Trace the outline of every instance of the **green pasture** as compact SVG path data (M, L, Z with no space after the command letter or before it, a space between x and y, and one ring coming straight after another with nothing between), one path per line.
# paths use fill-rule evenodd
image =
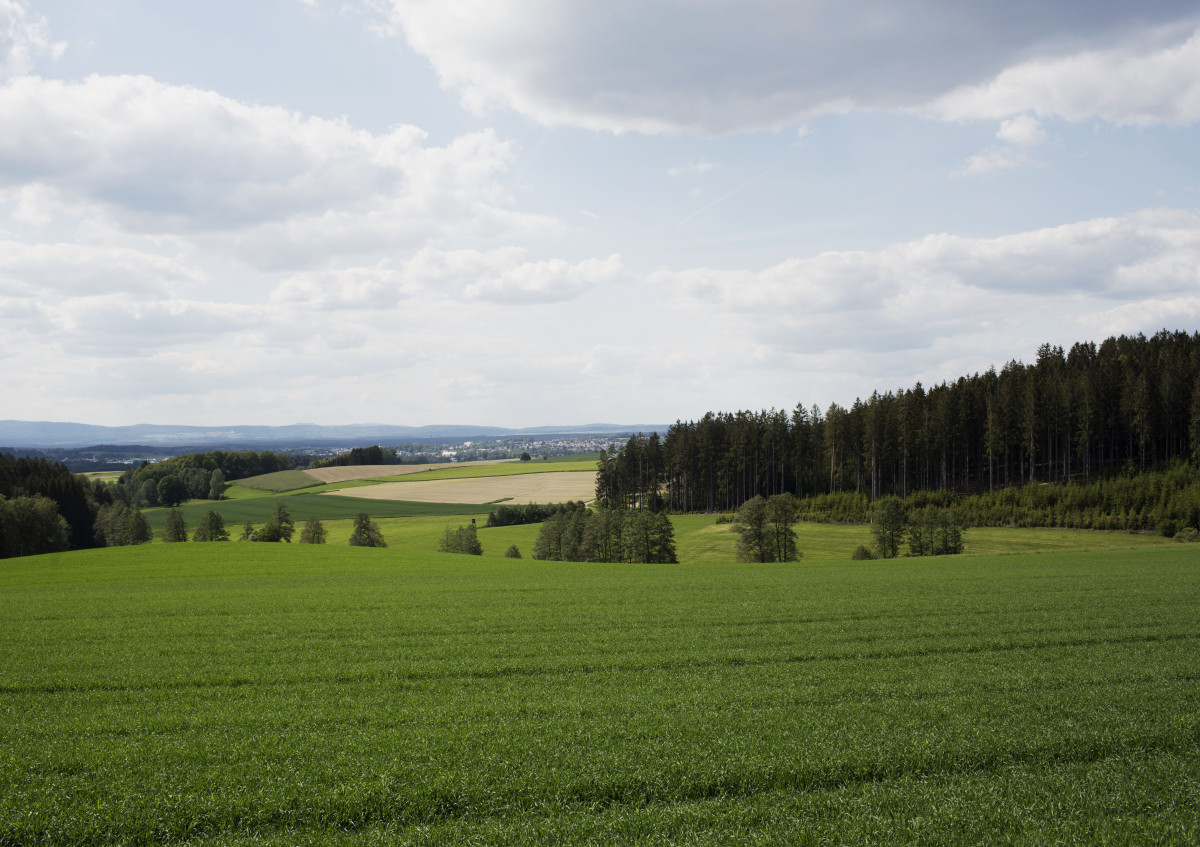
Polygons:
M90 471L79 474L94 481L112 482L118 479L123 475L124 471L116 470L111 470L107 471Z
M319 484L318 480L301 470L285 470L251 477L235 481L239 487L275 493L281 493L309 487Z
M1200 836L1200 564L1192 546L851 563L813 560L792 564L587 565L503 560L501 541L537 527L482 530L484 557L438 554L412 538L383 550L334 546L226 544L144 545L0 561L0 844L382 845L387 844L1195 844ZM434 538L437 520L413 518L407 524Z
M215 501L192 501L179 507L189 528L194 529L208 510L220 513L231 533L248 519L258 525L272 518L276 501L284 502L290 515L298 524L312 517L324 520L351 519L358 514L365 512L373 518L393 517L456 515L481 515L486 521L487 507L472 505L416 502L302 494ZM165 527L166 508L156 508L143 510L153 530L161 532Z

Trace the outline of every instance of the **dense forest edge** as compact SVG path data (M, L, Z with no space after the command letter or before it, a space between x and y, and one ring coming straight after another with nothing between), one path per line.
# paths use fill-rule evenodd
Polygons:
M695 421L676 421L664 434L639 435L599 453L596 492L598 505L611 509L679 513L732 513L756 497L795 496L799 520L867 523L880 498L897 497L908 511L953 507L965 525L1039 527L1196 533L1200 526L1200 333L1162 331L1152 336L1122 336L1060 348L1042 344L1032 365L1016 361L950 382L875 393L846 407L796 404L793 410L710 412ZM268 451L210 452L184 455L128 469L114 485L78 477L60 462L0 453L0 557L103 546L114 538L113 514L148 506L172 506L189 499L221 499L227 481L306 466L310 458ZM354 450L329 464L386 463L399 459L394 451L376 446ZM531 512L495 517L507 524L532 520Z
M877 393L846 408L834 403L825 410L798 403L791 413L779 410L709 413L696 421L676 421L664 436L640 436L601 456L596 496L602 501L679 512L733 512L752 497L791 493L801 498L806 520L867 521L871 503L891 494L914 506L954 498L970 524L1150 529L1166 518L1197 526L1196 465L1200 458L1200 334L1163 331L1153 336L1113 337L1098 345L1080 342L1069 349L1042 345L1032 366L1013 360L1002 368L934 385Z

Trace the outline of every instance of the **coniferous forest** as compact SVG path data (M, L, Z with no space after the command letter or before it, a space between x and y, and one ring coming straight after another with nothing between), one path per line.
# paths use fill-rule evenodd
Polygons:
M807 500L806 517L865 521L870 502L888 494L915 501L957 494L978 522L1137 528L1148 519L1099 522L1094 512L1130 508L1129 499L1194 497L1200 453L1200 333L1162 331L1154 336L1112 337L1099 344L1078 342L1068 350L1043 344L1032 365L1013 360L1003 367L927 387L917 385L856 400L849 408L833 403L825 410L799 402L792 411L709 413L696 421L677 421L664 436L634 437L621 449L602 453L597 486L598 499L611 503L683 512L732 511L754 496L792 493ZM1191 466L1143 480L1153 490L1113 503L1114 478L1182 464ZM1033 498L1012 490L1054 483L1071 483L1018 508L997 508L996 504ZM1172 504L1157 511L1188 512L1187 504ZM1042 516L1026 519L1027 506Z

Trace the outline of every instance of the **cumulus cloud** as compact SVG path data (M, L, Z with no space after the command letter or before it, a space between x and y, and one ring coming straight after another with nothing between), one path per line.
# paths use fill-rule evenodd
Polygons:
M966 333L991 322L1062 321L1062 315L1112 310L1134 301L1171 301L1194 296L1200 281L1200 216L1183 212L1150 210L1116 218L1099 219L996 238L935 235L872 252L833 252L790 260L757 272L698 269L656 272L651 281L676 292L689 307L743 315L755 335L781 345L823 343L838 349L864 347L899 349L925 346L934 338ZM1033 316L1018 304L1035 303ZM1046 310L1048 301L1062 304L1059 310Z
M19 0L0 0L0 78L10 75L24 73L31 69L35 58L41 55L47 55L56 58L66 49L65 42L50 42L47 23L44 17L30 15L28 4Z
M1030 150L1044 144L1048 136L1037 119L1029 115L1021 115L1002 122L996 136L1001 143L990 147L980 153L970 157L964 166L953 174L957 176L973 176L993 171L1021 167L1031 164Z
M585 0L366 0L431 63L446 86L457 90L468 108L508 107L546 125L567 125L614 131L717 133L791 125L816 114L857 109L897 109L921 107L962 86L978 87L1004 81L988 99L998 103L1012 89L1028 91L1036 68L1057 68L1062 56L1092 56L1107 78L1119 72L1120 49L1112 46L1184 21L1197 22L1195 4L1184 0L1146 0L1135 5L1110 1L934 3L927 0L860 0L854 3L797 3L792 0L613 0L599 4ZM1196 62L1189 64L1190 46L1179 55L1155 54L1155 84L1126 83L1122 104L1147 114L1172 113L1169 105L1196 85ZM1020 95L997 118L1037 109ZM955 115L965 108L946 106L943 111Z
M301 267L332 256L417 247L447 237L518 237L556 232L559 225L548 217L514 211L509 194L495 178L511 161L511 148L488 131L467 134L442 147L427 145L422 130L401 125L379 135L356 129L345 121L311 118L280 108L243 104L210 91L164 84L147 77L90 77L79 84L21 76L0 87L0 182L9 189L35 187L65 200L97 204L125 231L215 236L209 248L233 247L247 262L265 267Z
M1015 64L988 81L961 86L930 104L927 113L952 120L998 119L1025 112L1058 116L1075 121L1097 118L1119 125L1189 125L1200 121L1200 29L1179 43L1163 45L1157 39L1100 50L1086 50L1063 56L1039 58Z

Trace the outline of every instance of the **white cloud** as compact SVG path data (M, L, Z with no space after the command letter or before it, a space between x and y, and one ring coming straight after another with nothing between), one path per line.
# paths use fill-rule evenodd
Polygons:
M938 99L928 110L932 115L953 120L997 119L1028 112L1044 116L1056 115L1074 121L1098 118L1117 125L1189 125L1200 121L1200 31L1194 31L1185 41L1164 46L1154 43L1078 52L1063 57L1041 58L1016 64L985 83L965 85Z
M1045 143L1047 135L1040 123L1035 117L1028 115L1019 115L1019 116L1003 121L996 137L1003 142L1018 147L1036 147Z
M668 171L668 175L672 177L678 177L693 174L700 174L708 172L716 167L716 163L705 160L698 160L700 161L691 162L684 165L671 168Z
M559 224L546 217L516 211L496 176L511 161L511 148L488 131L466 134L441 147L426 145L422 130L400 125L381 135L355 129L346 122L307 117L279 108L242 104L209 91L163 84L146 77L90 77L78 84L22 76L0 87L0 185L52 192L61 200L93 203L105 211L116 227L130 232L208 235L207 249L234 249L246 262L265 267L304 267L333 256L416 248L449 237L520 237L558 232Z
M145 296L160 296L171 290L201 284L205 278L203 273L173 257L166 257L124 247L110 247L65 243L29 244L12 241L0 241L0 293L35 294L51 302L70 296L115 290Z
M1120 72L1123 52L1110 46L1117 40L1127 43L1183 21L1197 22L1195 5L1177 0L1145 0L1137 4L1076 0L1022 5L1019 10L997 0L968 3L896 3L891 0L860 0L854 3L798 3L793 0L613 0L598 4L589 0L364 0L385 14L389 25L429 60L446 86L457 90L466 106L479 112L493 106L509 107L541 123L614 131L718 133L785 126L817 114L858 109L914 109L962 86L982 86L990 79L1004 80L1003 89L1027 89L1033 69L1057 69L1063 55L1089 56L1107 79ZM1196 65L1189 47L1179 56L1157 53L1153 83L1123 83L1122 106L1167 119L1175 103L1196 85ZM997 117L1040 109L1018 99ZM1020 80L1004 76L1017 69Z
M786 348L797 343L806 350L822 343L838 349L872 348L899 349L926 345L935 338L961 336L985 322L1048 325L1059 331L1066 315L1087 315L1133 301L1162 300L1194 295L1200 283L1200 216L1190 213L1152 210L1115 218L1094 220L996 238L935 235L872 252L832 252L785 262L758 272L699 269L657 272L651 281L676 292L688 308L743 315L750 333ZM1046 303L1074 303L1073 307L1047 311Z
M64 42L50 42L47 23L44 17L30 15L28 3L17 0L0 0L0 78L10 75L24 73L30 70L36 57L46 54L56 59L67 47Z

